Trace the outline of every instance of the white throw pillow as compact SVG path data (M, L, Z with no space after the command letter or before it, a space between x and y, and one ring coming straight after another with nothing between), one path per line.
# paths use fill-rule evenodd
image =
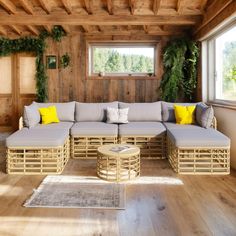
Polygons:
M107 110L107 123L128 123L128 114L129 108L120 109L112 108L108 107Z

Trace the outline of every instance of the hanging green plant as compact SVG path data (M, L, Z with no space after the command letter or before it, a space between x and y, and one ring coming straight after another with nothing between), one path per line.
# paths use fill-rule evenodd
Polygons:
M62 37L67 35L66 34L64 30L63 30L61 26L54 26L51 33L50 33L46 31L42 31L38 37L24 37L16 39L11 39L3 37L0 37L0 57L3 56L7 56L14 53L25 52L31 52L35 53L36 57L36 73L35 77L36 79L36 83L37 101L41 102L45 102L47 99L47 80L46 69L43 60L44 53L46 48L46 38L51 36L54 40L59 41L60 41Z
M62 37L66 36L66 32L64 30L60 25L57 25L53 27L51 31L51 37L52 37L54 41L59 42L61 41Z
M70 57L68 53L64 54L60 59L60 66L61 68L65 68L69 66L70 65L70 61L71 61Z
M181 39L176 39L170 42L164 50L163 61L164 68L164 72L161 83L160 87L161 91L161 98L166 101L174 102L182 98L187 101L192 101L194 92L197 82L197 64L199 53L199 49L196 43L190 40L183 38L179 38Z

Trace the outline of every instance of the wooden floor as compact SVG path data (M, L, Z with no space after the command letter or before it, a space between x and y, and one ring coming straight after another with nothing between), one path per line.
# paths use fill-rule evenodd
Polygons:
M236 235L236 173L232 172L230 176L179 176L174 173L166 160L159 161L142 161L141 166L141 174L146 183L139 184L126 185L126 210L120 210L70 209L61 209L25 208L21 206L27 198L32 194L33 189L37 187L43 179L43 176L22 176L6 175L4 171L5 167L4 163L1 164L0 183L0 236L19 236L23 235L32 236L44 236L48 235L53 236L72 236L81 235L85 236L94 235L142 235L146 236L157 235L165 236L168 235L224 235L231 236ZM95 168L96 166L95 161L70 160L63 174L67 175L92 176L96 175ZM168 181L163 181L163 177L169 177Z

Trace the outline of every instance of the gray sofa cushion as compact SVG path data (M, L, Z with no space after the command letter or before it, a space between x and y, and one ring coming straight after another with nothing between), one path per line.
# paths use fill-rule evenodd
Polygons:
M229 147L230 145L230 140L228 137L216 130L211 128L207 129L200 127L192 129L182 127L184 128L178 129L168 129L167 131L167 135L175 145L175 146L180 147L200 147L198 148L205 147Z
M24 128L20 130L19 130L11 135L6 139L6 146L9 147L55 147L62 146L65 142L65 141L68 137L68 133L66 130L60 129L56 129L52 131L54 132L49 132L49 130L45 129L32 129Z
M119 108L129 108L128 119L129 123L131 121L153 121L157 122L158 121L162 121L161 106L161 102L145 103L125 103L119 102Z
M201 127L197 125L193 125L189 124L189 125L178 124L171 122L163 122L163 124L166 128L167 130L174 129L200 129Z
M52 106L56 106L57 112L58 117L60 121L74 121L75 111L75 102L73 101L74 102L57 103L38 103L34 102L33 104L35 104L39 107L37 108Z
M63 129L68 131L68 135L70 130L70 129L73 125L75 123L71 122L61 122L57 123L54 123L45 125L41 124L39 124L32 128L35 129L46 129L50 130L54 132L55 129Z
M193 105L197 105L197 103L173 103L166 102L162 101L162 121L165 122L176 122L175 116L174 107L175 104L177 105L188 106Z
M196 120L198 124L202 127L206 128L210 128L214 117L214 111L212 107L213 106L207 106L207 105L203 103L198 103L196 107Z
M23 117L24 126L31 128L37 125L38 123L39 125L40 119L40 113L39 113L37 105L33 103L34 104L32 104L28 106L24 106L24 110Z
M84 103L76 102L75 115L75 120L78 122L85 122L89 121L98 122L106 121L106 111L107 107L114 108L118 109L118 102L116 101L117 102L103 103Z
M133 136L131 135L138 136L157 136L161 134L165 133L166 129L162 123L158 122L131 122L127 124L123 124L119 125L119 135L122 136Z
M78 122L73 125L70 131L71 135L74 136L117 136L118 134L118 125L114 124L109 124L102 122Z

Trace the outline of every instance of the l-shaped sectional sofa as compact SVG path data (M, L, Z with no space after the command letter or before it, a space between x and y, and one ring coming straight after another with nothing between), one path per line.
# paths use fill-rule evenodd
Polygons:
M127 143L136 145L141 148L141 158L160 159L168 158L172 167L177 173L186 174L229 174L230 170L230 139L223 134L216 130L216 121L213 115L210 119L211 127L207 128L201 127L199 123L192 125L180 125L175 123L174 103L168 103L159 101L151 103L123 103L118 101L106 103L82 103L78 102L58 103L38 103L34 102L29 106L25 106L23 120L24 124L22 128L14 133L6 139L7 153L7 173L12 174L60 174L63 170L69 158L82 159L95 159L97 155L97 149L100 145L118 143ZM108 107L113 108L129 108L128 117L128 123L124 124L114 124L106 123L106 112ZM60 122L46 125L40 124L40 116L37 108L50 106L55 104ZM196 117L201 115L198 107L205 106L203 103L195 103L196 107ZM189 103L182 103L186 107Z

